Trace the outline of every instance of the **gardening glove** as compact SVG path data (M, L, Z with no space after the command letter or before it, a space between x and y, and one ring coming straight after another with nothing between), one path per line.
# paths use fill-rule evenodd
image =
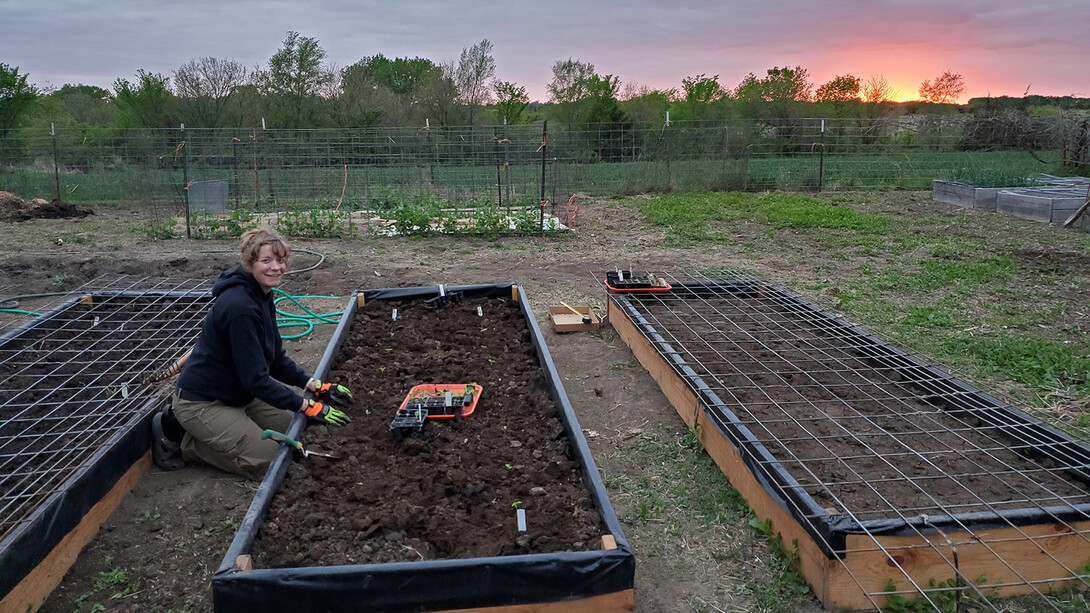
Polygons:
M342 385L330 382L324 382L318 379L311 379L307 387L313 391L317 399L336 406L344 406L350 403L353 397L352 392L346 387Z
M352 419L340 410L322 402L313 400L308 400L308 406L303 413L309 417L321 421L333 426L342 426L347 424Z

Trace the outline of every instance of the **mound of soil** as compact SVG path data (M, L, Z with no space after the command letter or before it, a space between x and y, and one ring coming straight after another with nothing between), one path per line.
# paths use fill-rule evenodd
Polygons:
M349 386L355 393L351 424L341 428L312 428L304 435L311 446L341 456L336 462L313 456L294 464L275 498L253 549L255 567L278 568L465 558L599 549L604 529L547 386L519 304L505 299L474 299L432 310L422 302L390 304L375 301L360 309L328 377ZM472 383L483 387L475 413L464 418L428 421L420 436L397 442L389 429L398 406L415 384ZM516 510L526 511L527 531L517 530Z
M39 199L25 201L18 196L9 192L0 192L0 221L24 221L32 219L58 219L81 218L93 214L92 210L79 207L73 204L63 202L59 198L49 202Z

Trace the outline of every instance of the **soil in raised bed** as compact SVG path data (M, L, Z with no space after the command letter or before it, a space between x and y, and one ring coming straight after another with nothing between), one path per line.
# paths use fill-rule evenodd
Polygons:
M541 369L527 325L516 300L496 298L467 300L434 309L422 302L396 303L373 301L360 308L331 367L329 380L341 382L354 391L350 425L339 428L312 425L304 435L304 445L340 456L336 462L313 456L293 463L271 506L252 549L256 568L278 568L485 557L599 549L604 529ZM420 436L396 442L389 428L397 408L413 386L426 383L476 383L483 387L475 413L462 419L428 421ZM525 509L527 530L519 533L515 512Z
M997 428L984 428L970 415L955 415L925 400L929 394L895 371L879 367L835 329L831 319L819 321L805 318L806 309L785 307L784 298L766 300L646 299L639 308L719 398L814 500L832 514L852 513L857 519L1045 508L1090 503L1090 487L1053 466L1043 464L1017 451L1031 448L1033 441L1014 440Z

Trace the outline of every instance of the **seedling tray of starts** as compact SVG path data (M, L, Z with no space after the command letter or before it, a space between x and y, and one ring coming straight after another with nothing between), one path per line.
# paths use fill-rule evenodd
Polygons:
M422 384L413 387L402 402L391 424L390 429L395 441L399 442L407 437L418 437L422 434L426 420L440 420L467 417L475 411L482 389L478 384Z
M606 275L606 285L609 290L620 293L633 292L663 292L670 291L673 287L665 280L649 271L645 276L635 276L631 270L619 270L608 271Z
M444 419L452 419L456 417L468 417L474 413L482 390L481 386L474 383L467 384L422 384L413 387L400 405L399 410L422 408L427 411L427 419L439 420Z

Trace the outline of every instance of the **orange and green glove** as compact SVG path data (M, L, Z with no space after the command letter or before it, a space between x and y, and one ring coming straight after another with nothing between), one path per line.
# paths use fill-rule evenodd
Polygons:
M321 421L333 426L342 426L351 421L350 417L340 410L328 404L314 400L308 400L308 405L304 412L310 418Z

